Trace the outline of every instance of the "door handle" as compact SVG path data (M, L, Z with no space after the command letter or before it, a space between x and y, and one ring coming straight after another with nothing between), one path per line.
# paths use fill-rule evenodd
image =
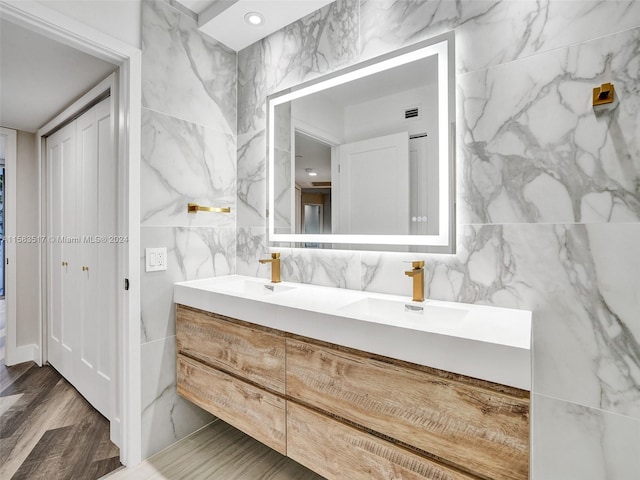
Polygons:
M89 271L89 267L87 266L83 266L82 269L82 271Z
M64 260L62 263L62 267L66 267L68 266L68 262L64 262Z

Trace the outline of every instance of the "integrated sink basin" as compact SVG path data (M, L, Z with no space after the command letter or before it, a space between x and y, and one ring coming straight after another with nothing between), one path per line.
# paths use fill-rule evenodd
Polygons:
M392 318L408 327L422 326L425 322L440 322L452 327L465 318L469 311L462 307L448 307L436 306L425 303L383 299L379 298L364 298L339 309L340 314L345 314L357 318L368 319L378 322L385 322Z
M531 312L519 310L432 300L414 302L408 297L286 282L272 283L265 279L235 275L182 282L174 284L174 302L179 304L256 324L301 336L456 373L529 390L531 385Z
M258 280L243 280L239 280L225 283L218 286L219 289L231 293L253 296L270 295L293 290L297 287L294 286L277 283L276 284Z

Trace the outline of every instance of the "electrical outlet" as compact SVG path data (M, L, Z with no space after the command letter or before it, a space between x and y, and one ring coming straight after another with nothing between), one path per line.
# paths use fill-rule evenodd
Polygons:
M167 269L166 260L166 248L159 248L157 252L157 267L162 269L165 270Z
M167 250L165 246L161 248L145 248L145 262L146 266L145 271L147 272L160 271L167 270Z

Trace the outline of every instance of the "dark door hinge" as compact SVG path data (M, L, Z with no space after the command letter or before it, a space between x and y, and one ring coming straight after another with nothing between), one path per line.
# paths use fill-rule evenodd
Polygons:
M124 280L124 288L127 292L129 289L129 280L130 279L126 278Z

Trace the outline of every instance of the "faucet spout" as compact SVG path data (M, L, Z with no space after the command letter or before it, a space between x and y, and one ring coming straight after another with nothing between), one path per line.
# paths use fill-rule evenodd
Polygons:
M271 283L281 283L280 274L280 252L277 253L271 253L271 258L267 259L260 259L259 262L261 264L271 263L271 278L272 276Z
M403 273L413 279L413 296L412 301L419 302L424 302L424 261L412 261L412 270L406 271Z

